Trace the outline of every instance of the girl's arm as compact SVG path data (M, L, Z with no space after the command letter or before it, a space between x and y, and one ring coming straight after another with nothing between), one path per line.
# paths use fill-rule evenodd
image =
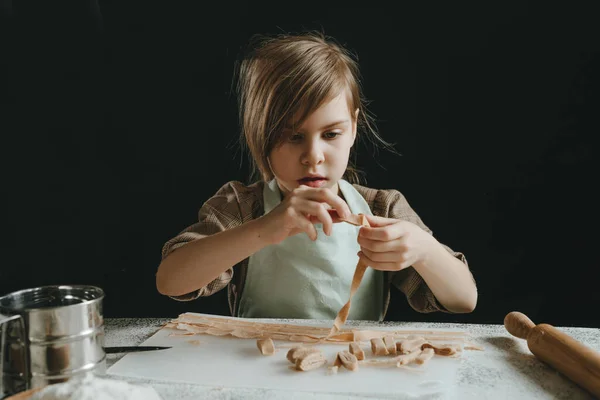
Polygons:
M476 307L478 296L477 289L470 272L467 266L461 261L448 252L437 240L433 239L431 245L424 258L420 261L416 262L413 266L427 284L435 296L442 305L451 312L460 313L468 313L473 311Z
M366 216L371 226L361 228L358 241L361 246L361 251L358 255L372 268L389 271L398 271L412 266L423 279L435 297L448 311L456 313L465 313L472 312L476 305L478 296L476 286L469 268L460 260L455 257L427 231L416 224L405 220L372 216Z
M190 242L169 254L160 264L156 276L156 283L158 291L162 294L170 296L179 296L193 291L205 286L225 271L248 257L268 244L265 240L265 235L261 235L262 219L256 219L234 228L201 238Z
M222 273L269 244L279 243L289 236L305 233L314 241L317 237L317 232L312 222L322 222L327 236L331 233L333 221L325 205L337 209L342 217L351 215L348 206L339 196L328 189L303 187L294 190L286 196L284 200L268 214L239 226L197 239L182 246L168 255L160 264L156 276L157 289L162 294L170 296L178 296L189 293L205 286L215 279Z

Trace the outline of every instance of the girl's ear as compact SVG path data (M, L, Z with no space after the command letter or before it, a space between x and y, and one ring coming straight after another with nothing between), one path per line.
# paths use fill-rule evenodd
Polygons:
M355 111L355 113L352 124L352 132L353 142L354 142L356 138L357 128L357 123L358 117L360 110L357 108Z

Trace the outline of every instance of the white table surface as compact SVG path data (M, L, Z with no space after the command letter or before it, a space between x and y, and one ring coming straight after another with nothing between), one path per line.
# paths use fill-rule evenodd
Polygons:
M528 349L525 341L511 336L502 325L459 324L441 323L385 323L385 326L392 326L401 329L461 329L471 334L471 342L483 346L485 351L464 351L458 373L458 399L594 399L591 395L554 370L537 359ZM320 400L357 399L359 396L338 395L314 393L299 393L266 389L248 389L217 387L121 377L108 374L107 377L154 387L164 400L203 399L258 399L262 400L281 399L299 399ZM172 318L157 319L153 318L107 318L105 322L106 346L116 346L139 345L155 333L161 326ZM557 327L575 339L600 352L600 329L586 328ZM107 360L107 368L113 365L124 354L109 354ZM350 321L347 325L360 328L362 322ZM370 399L381 397L369 396Z

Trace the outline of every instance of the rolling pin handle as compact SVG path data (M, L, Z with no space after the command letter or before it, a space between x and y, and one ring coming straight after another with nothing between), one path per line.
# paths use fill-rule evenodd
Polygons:
M527 340L527 338L530 332L536 325L524 314L519 312L513 311L506 315L504 322L505 327L510 334L519 338Z

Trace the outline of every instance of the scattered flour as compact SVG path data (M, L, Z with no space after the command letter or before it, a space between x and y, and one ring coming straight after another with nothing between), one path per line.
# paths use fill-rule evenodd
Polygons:
M88 374L81 378L73 378L66 382L50 385L33 395L30 400L162 400L156 391L151 387L134 385L127 382L98 377L93 374Z

